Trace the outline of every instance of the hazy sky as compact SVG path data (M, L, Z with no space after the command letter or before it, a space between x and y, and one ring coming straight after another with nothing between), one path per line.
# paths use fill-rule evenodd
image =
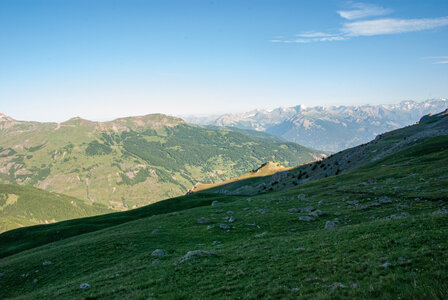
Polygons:
M395 0L357 2L353 1L219 0L210 1L179 0L114 1L110 0L0 0L0 111L20 120L62 121L74 116L97 120L159 112L171 114L200 114L244 111L256 108L273 108L278 106L395 103L407 99L420 100L448 96L448 1Z

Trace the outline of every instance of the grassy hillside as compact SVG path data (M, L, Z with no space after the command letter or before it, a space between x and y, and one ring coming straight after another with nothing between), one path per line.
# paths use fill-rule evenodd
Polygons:
M2 118L0 128L0 182L34 186L45 190L69 195L84 200L88 203L99 203L116 210L123 210L138 207L164 199L185 194L189 188L197 182L212 183L238 176L268 160L277 160L286 165L295 165L320 158L322 153L291 143L286 143L276 140L270 141L265 134L259 137L228 130L213 130L187 124L180 119L163 115L148 115L148 116L124 118L108 122L96 122L75 118L60 124L51 123L21 122L8 118Z
M157 211L135 210L142 213L137 219L119 225L114 221L107 227L94 232L77 235L5 257L0 260L0 294L7 298L58 298L145 299L149 298L196 299L212 298L325 299L442 299L448 298L448 136L430 137L345 173L297 186L247 197L215 194L204 192L157 203ZM38 227L40 229L59 227L62 232L82 228L82 219ZM88 224L100 223L120 215L127 216L132 211L103 216L103 220L87 219ZM9 248L28 241L9 240ZM6 245L4 238L8 232L0 235L0 245ZM27 229L19 229L25 237Z
M75 198L59 194L47 192L36 188L24 186L5 184L0 184L0 232L2 232L16 228L34 225L38 224L53 223L69 219L78 218L112 212L104 206L99 204L87 204L83 201Z

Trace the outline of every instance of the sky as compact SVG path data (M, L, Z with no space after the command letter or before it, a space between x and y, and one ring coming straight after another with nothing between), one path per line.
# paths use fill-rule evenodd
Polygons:
M119 117L155 113L175 115L204 115L293 106L387 104L408 100L420 101L432 98L448 97L448 0L337 1L261 0L144 0L0 0L0 111L18 120L55 121L60 122L76 116L92 120L107 120Z

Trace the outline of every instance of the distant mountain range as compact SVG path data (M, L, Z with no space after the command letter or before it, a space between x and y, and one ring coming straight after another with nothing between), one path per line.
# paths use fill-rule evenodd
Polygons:
M373 139L377 135L395 129L413 124L418 121L421 116L431 113L435 113L445 110L448 106L448 99L442 98L427 100L423 102L407 101L391 105L380 105L313 107L298 106L286 108L277 108L273 110L255 110L238 114L225 114L220 116L198 117L183 117L187 122L205 125L228 126L244 129L251 129L276 135L293 142L316 149L335 152L365 143Z

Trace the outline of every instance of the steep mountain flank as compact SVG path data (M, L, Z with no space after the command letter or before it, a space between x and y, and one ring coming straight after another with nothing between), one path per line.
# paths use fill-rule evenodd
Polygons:
M226 129L213 129L187 124L181 119L159 114L135 117L123 118L108 122L95 122L76 117L60 124L17 121L2 114L0 121L0 182L34 186L49 191L66 194L91 203L100 203L110 208L118 210L134 208L168 198L184 194L195 182L212 183L242 175L246 170L251 169L265 161L274 159L290 166L322 158L323 153L295 144L274 139L270 140L269 135L258 133L251 135L244 132Z

